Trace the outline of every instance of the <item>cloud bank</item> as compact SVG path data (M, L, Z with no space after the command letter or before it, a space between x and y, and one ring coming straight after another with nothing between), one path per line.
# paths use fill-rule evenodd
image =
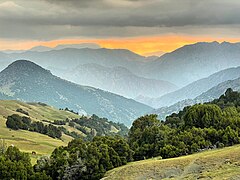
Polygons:
M44 40L50 40L62 38L102 38L146 36L168 34L180 34L214 35L219 34L224 35L239 36L240 16L240 1L236 0L179 0L87 0L40 0L36 1L24 0L0 0L0 38L5 39L21 39Z

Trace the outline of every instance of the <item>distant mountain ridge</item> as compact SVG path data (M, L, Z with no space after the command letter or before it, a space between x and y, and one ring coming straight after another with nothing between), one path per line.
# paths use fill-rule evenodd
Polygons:
M234 90L235 91L240 91L240 77L232 80L228 80L218 84L205 92L204 92L195 98L193 99L188 99L180 101L168 107L162 107L153 111L153 113L154 113L158 114L161 118L165 118L168 115L174 112L177 112L181 110L186 106L192 105L194 104L208 102L213 100L219 97L223 94L224 94L227 89L230 88ZM236 68L232 70L239 70L239 68Z
M174 52L167 53L158 58L146 57L137 54L125 49L109 49L103 48L95 49L83 48L77 49L74 47L64 47L64 49L41 52L28 51L20 53L11 53L7 56L13 61L17 59L30 59L34 62L37 63L46 68L51 67L70 70L79 65L93 63L107 67L115 67L119 66L124 67L136 75L142 77L153 79L168 81L181 87L200 79L204 78L223 69L240 66L240 47L238 43L234 43L222 42L224 43L213 42L209 43L205 42L195 43L197 44L186 45L173 51Z
M137 76L129 71L129 70L123 67L117 67L109 68L96 64L85 64L78 66L70 72L64 75L68 79L69 79L78 84L90 86L99 88L108 91L118 94L122 95L129 98L134 98L138 96L143 95L150 97L155 97L177 89L175 85L165 81L150 79L145 78Z
M182 87L199 79L204 78L212 74L224 69L232 67L240 66L240 46L236 43L231 43L225 42L221 43L215 42L209 43L203 42L184 46L170 53L167 53L147 65L148 67L144 69L146 74L148 78L162 79L173 83L181 87Z
M195 100L204 102L213 100L214 99L215 99L221 95L226 91L226 89L230 88L235 91L240 91L240 77L238 78L233 80L229 80L221 83L216 86L215 86L207 91L203 93L197 97L196 96Z
M104 66L109 67L113 67L120 66L128 68L138 67L138 64L144 63L145 58L128 50L122 49L107 49L103 48L99 49L95 49L83 48L79 49L73 48L66 48L59 50L54 50L43 52L28 51L23 53L13 53L9 55L13 61L17 59L30 59L34 62L37 63L46 68L50 66L61 69L66 70L70 70L76 67L76 66L91 63L95 63Z
M228 80L232 80L240 77L240 65L239 67L226 69L213 74L208 77L198 80L180 89L170 93L164 95L158 98L152 99L148 99L145 103L143 99L142 102L156 108L166 106L170 106L180 101L188 99L193 99L212 88L213 87L223 82Z
M42 102L59 108L63 108L67 107L80 113L95 114L101 117L105 117L115 122L121 122L129 126L133 120L139 116L151 111L150 107L129 99L104 91L90 87L78 85L59 78L51 74L51 72L30 61L20 60L11 64L0 73L0 91L4 96L8 96L8 99L15 99L30 102Z
M93 49L97 49L101 48L98 44L92 43L82 43L78 44L62 44L55 46L57 47L50 48L52 47L42 46L36 46L26 51L34 51L41 52L53 50L60 50L68 48L82 49L85 48Z

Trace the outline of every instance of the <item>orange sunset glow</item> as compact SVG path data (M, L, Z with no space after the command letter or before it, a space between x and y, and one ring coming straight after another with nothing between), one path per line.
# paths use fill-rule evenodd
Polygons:
M91 43L95 43L99 44L102 48L119 49L128 49L138 54L145 55L149 53L161 51L166 52L170 52L178 48L188 44L192 44L198 42L209 42L216 41L221 42L226 41L234 43L235 42L240 42L240 38L216 38L203 36L203 37L186 36L166 35L167 36L162 36L140 37L132 38L110 39L64 39L48 41L0 41L0 49L7 49L24 50L29 49L35 46L39 46L40 45L50 47L54 47L61 44L70 44Z

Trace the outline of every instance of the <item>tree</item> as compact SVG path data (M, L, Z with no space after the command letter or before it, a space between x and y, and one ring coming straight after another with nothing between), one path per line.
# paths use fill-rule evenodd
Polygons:
M170 128L161 124L161 122L157 119L157 115L147 115L141 117L134 121L132 126L130 129L128 139L130 147L134 150L134 158L135 160L139 160L152 157L155 156L160 155L160 148L164 146L166 140L167 132Z
M194 126L194 127L203 128L208 127L216 127L216 129L219 125L219 123L222 119L222 112L220 108L216 105L212 104L198 104L200 105L195 105L188 109L188 110L184 116L183 118L185 125L185 127L189 127L190 128Z
M6 125L9 129L10 128L14 130L17 130L21 128L23 123L22 124L22 119L19 115L15 114L12 115L7 117Z
M9 146L11 147L8 147L7 151L1 155L0 156L0 175L1 179L21 179L25 180L29 179L32 180L36 179L48 180L52 179L43 172L41 172L35 173L31 164L31 161L29 155L20 151L18 148Z

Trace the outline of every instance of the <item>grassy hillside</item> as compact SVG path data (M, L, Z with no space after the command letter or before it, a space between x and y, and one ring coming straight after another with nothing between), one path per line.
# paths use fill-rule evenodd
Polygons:
M17 110L16 109L20 108L27 111L32 119L35 120L41 120L45 119L50 121L59 120L64 120L67 118L78 118L79 116L67 111L61 111L50 106L39 103L25 103L20 101L8 100L0 100L0 115L4 116L2 117L7 117L8 115L15 114L24 115L15 111Z
M130 163L129 164L112 170L107 172L105 176L104 180L109 180L113 179L118 180L124 180L126 179L131 180L135 180L172 179L217 179L221 180L226 179L240 179L240 144L235 146L229 147L221 149L210 150L195 154L181 157L161 160L158 158L151 159Z
M38 155L49 154L53 151L53 149L59 146L65 145L73 138L63 134L62 140L52 138L46 135L41 134L36 132L32 132L23 130L16 130L18 131L11 130L6 127L6 117L13 114L18 114L22 116L25 115L15 111L20 108L28 112L30 117L34 121L46 120L50 121L59 120L64 120L67 118L78 118L79 116L72 113L66 111L62 111L55 109L52 107L41 104L33 103L24 103L19 101L15 101L1 100L0 103L0 138L5 140L8 146L11 145L17 146L21 151L32 153L30 152L35 151Z
M8 146L12 145L17 146L20 150L25 152L32 153L33 150L38 154L31 157L36 160L38 156L43 155L50 155L53 150L57 147L62 146L66 146L68 142L72 140L74 136L69 133L74 132L80 137L90 139L97 135L107 135L112 134L125 135L128 130L124 125L111 122L104 118L100 118L96 116L87 117L83 117L76 114L72 112L65 110L59 110L45 104L41 103L24 103L20 101L10 100L0 100L0 140L3 139ZM34 121L39 121L46 125L51 124L58 127L65 128L68 133L62 131L61 139L53 138L49 136L35 132L24 130L13 130L6 127L6 123L7 117L13 114L17 114L21 116L28 116L24 112L28 113L31 120ZM55 122L64 120L65 124L61 125L56 125ZM17 112L17 109L21 109L21 112ZM70 120L69 123L66 119Z

